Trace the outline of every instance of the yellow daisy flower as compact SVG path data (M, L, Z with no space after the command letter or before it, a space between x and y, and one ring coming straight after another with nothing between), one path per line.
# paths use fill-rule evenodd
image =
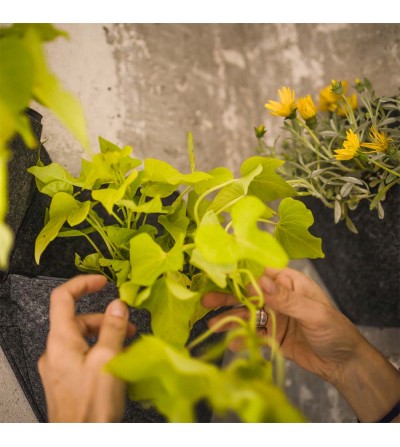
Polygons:
M333 79L331 84L320 91L320 95L318 108L322 111L327 111L334 112L338 107L338 103L342 97L332 91L332 85L337 83ZM348 81L340 81L343 89L343 94L347 93L348 85Z
M265 107L269 110L272 115L277 116L282 116L288 118L292 116L296 108L295 96L295 92L286 87L282 87L282 89L279 89L278 92L281 102L270 100L269 104L265 104Z
M357 109L358 105L357 95L355 94L351 95L346 98L349 104L352 109L353 110ZM338 105L337 112L339 116L346 116L347 108L343 102L344 101L339 101Z
M343 148L338 149L334 151L337 154L333 156L338 160L349 160L354 158L358 154L360 147L360 142L358 136L354 133L352 129L346 132L346 139L343 144Z
M317 111L314 103L310 94L305 97L299 98L297 104L297 108L302 118L306 121L311 119L315 117L317 113Z
M393 139L391 137L387 137L387 136L385 132L379 132L376 128L372 126L370 130L369 136L371 141L370 143L362 143L361 146L371 149L374 151L379 152L385 152L388 148L390 143Z

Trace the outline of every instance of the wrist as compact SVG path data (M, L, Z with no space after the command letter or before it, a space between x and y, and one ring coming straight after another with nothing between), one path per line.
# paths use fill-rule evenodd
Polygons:
M349 404L361 422L374 422L378 421L388 413L400 400L400 374L392 364L377 350L365 340L364 343L360 343L355 352L353 357L344 365L334 385Z

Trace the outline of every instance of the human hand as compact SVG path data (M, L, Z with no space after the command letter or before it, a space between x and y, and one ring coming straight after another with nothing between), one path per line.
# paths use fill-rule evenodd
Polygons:
M267 312L274 311L276 318L276 340L280 347L280 351L285 357L294 361L301 367L317 375L334 385L353 409L360 421L371 422L380 420L400 399L400 376L392 364L366 340L354 325L340 312L336 309L322 289L303 273L287 268L282 270L266 269L264 276L260 278L259 283L264 296L264 307ZM239 304L236 298L230 295L213 292L203 296L202 302L205 307L214 308ZM208 321L211 327L227 315L234 315L248 319L248 310L241 306L223 313ZM257 330L261 337L272 333L272 318L269 318L266 327ZM240 339L230 345L232 350L240 350ZM233 325L231 323L217 331L227 330ZM392 421L399 422L399 416ZM249 291L254 295L254 290Z
M260 278L259 284L264 295L265 308L267 312L275 311L276 321L276 340L283 355L305 369L332 383L336 382L343 368L352 357L359 344L366 341L354 325L341 313L334 306L321 288L303 273L287 268L282 270L266 269L264 276ZM212 292L203 297L203 305L208 308L216 308L221 306L238 305L237 301L234 296ZM214 325L227 315L234 315L247 318L247 308L239 307L230 310L210 320L210 326ZM267 327L258 330L259 336L272 335L272 318L268 318ZM241 349L241 340L236 340L230 346L233 351ZM226 330L230 327L224 326L219 331Z
M101 369L112 358L122 350L125 338L132 337L136 332L136 328L128 320L128 309L122 301L114 300L108 306L104 314L95 314L75 315L75 302L83 295L100 290L106 284L106 279L100 275L79 275L56 288L51 295L50 308L50 327L46 350L39 360L38 365L45 392L48 411L49 422L116 422L122 419L125 402L125 383ZM89 346L85 337L94 336L98 337L97 343L92 347Z

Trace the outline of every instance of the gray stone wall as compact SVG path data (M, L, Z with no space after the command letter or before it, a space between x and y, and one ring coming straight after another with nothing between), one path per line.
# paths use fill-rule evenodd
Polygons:
M47 46L50 64L67 87L80 98L86 114L93 148L97 149L97 139L99 135L121 145L132 144L138 157L158 157L170 162L182 170L189 169L186 154L186 131L193 131L196 148L198 169L205 169L225 165L236 171L244 158L254 154L255 141L253 127L262 123L266 124L270 133L270 143L277 134L283 121L270 115L263 106L268 100L277 98L277 89L284 85L292 87L299 96L316 92L330 83L330 79L346 79L351 83L358 77L369 77L374 84L378 95L389 95L397 92L400 84L400 25L396 24L60 24L59 27L69 32L71 40L58 39ZM47 111L43 111L44 137L51 156L75 172L79 169L80 147Z

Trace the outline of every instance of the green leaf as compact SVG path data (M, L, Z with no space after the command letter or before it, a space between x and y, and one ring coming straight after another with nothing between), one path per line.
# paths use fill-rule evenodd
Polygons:
M127 260L120 260L100 258L99 261L99 265L102 267L109 267L115 274L117 278L117 288L127 281L130 270L130 262Z
M295 190L280 176L276 173L276 169L282 165L285 161L266 157L255 156L248 159L241 165L241 172L242 176L247 175L254 170L256 166L261 165L262 167L262 172L254 178L249 188L249 194L254 195L264 202L272 201L281 198L295 195Z
M173 214L169 214L165 216L160 216L157 221L162 225L173 238L177 242L183 242L185 238L189 223L189 220L186 216L186 207L183 201L179 206Z
M207 211L195 233L195 240L196 246L203 258L210 263L223 264L235 264L240 257L239 253L239 249L233 236L227 233L222 227L214 211Z
M60 36L67 38L70 36L65 31L55 28L52 24L40 23L16 23L9 27L0 28L0 38L5 37L14 36L20 38L25 35L28 30L33 29L38 35L41 41L47 42L51 41Z
M324 254L321 248L322 241L309 233L308 228L315 222L312 214L302 202L290 198L286 198L280 203L278 211L280 219L278 224L275 229L274 235L285 249L291 259L305 258L323 258Z
M193 219L191 220L195 220L194 209L199 196L194 190L193 190L189 192L187 202L187 209L188 215ZM209 207L211 203L208 199L204 198L200 203L198 209L198 216L200 220L201 220Z
M88 201L81 203L65 192L58 192L53 196L49 212L49 220L37 237L35 244L35 259L38 265L39 264L41 255L51 241L56 238L61 228L67 220L71 227L82 223L86 218L90 209L90 201Z
M164 340L173 345L182 346L187 342L191 328L190 321L200 297L199 293L191 291L187 288L174 281L168 276L160 278L152 287L150 294L147 299L142 301L141 306L149 310L151 314L151 325L154 334Z
M57 237L79 237L83 236L83 237L96 231L94 228L90 227L80 230L76 229L62 228Z
M192 185L212 177L210 175L203 172L194 172L190 174L182 174L168 163L157 159L147 158L144 162L144 169L145 173L143 181L148 182L163 183L176 186L176 185L183 184Z
M211 403L212 407L219 415L236 414L244 422L300 422L304 420L299 411L292 406L281 389L274 385L271 378L271 370L266 363L254 369L254 365L248 366L244 358L235 359L225 370L219 370L213 365L191 357L186 350L172 346L156 336L145 335L122 353L112 359L105 369L129 384L129 394L132 399L153 405L172 422L193 422L195 405L202 399Z
M214 379L213 383L209 388L208 398L216 413L223 417L233 413L243 422L251 423L268 422L304 422L304 419L300 412L288 401L283 391L273 383L271 372L270 364L266 362L258 365L251 365L244 359L239 356L229 364L227 368L220 372L218 381Z
M240 259L246 259L255 261L265 267L284 268L287 264L288 260L287 255L282 247L279 243L272 235L265 231L260 230L257 225L258 219L269 214L269 210L260 200L252 196L242 198L242 199L232 207L232 221L235 232L235 236L240 255Z
M29 28L24 36L24 40L29 49L33 59L33 63L31 69L34 74L34 83L32 91L34 99L46 107L48 107L79 141L85 149L89 150L89 139L87 134L85 117L81 106L78 100L70 93L65 90L56 76L51 73L47 67L44 52L40 44L40 38L37 32L34 28Z
M49 221L41 231L37 237L35 243L35 261L39 265L41 256L44 251L50 242L54 240L57 236L59 231L64 224L66 220L66 216L60 215Z
M99 263L101 256L99 253L95 253L87 255L82 261L81 257L76 253L75 254L75 264L78 269L83 272L88 273L102 273L102 270Z
M125 207L131 211L138 213L143 213L147 214L156 213L167 213L167 210L163 209L163 205L160 197L155 197L150 200L142 204L138 204L132 200L120 200L116 202L117 206Z
M129 246L129 241L137 234L137 230L130 229L121 227L116 225L112 225L114 226L109 226L105 227L105 230L109 239L116 247L125 246Z
M222 211L229 211L234 203L244 197L248 194L249 187L254 178L262 172L262 165L258 165L239 180L238 178L235 182L228 185L221 189L212 202L208 210L214 210L217 214Z
M4 106L14 113L22 112L28 105L30 101L32 88L34 81L34 73L32 69L33 59L29 50L25 44L20 40L16 38L0 39L0 58L1 62L0 77L0 100Z
M8 267L8 261L14 241L14 235L10 227L4 222L0 222L0 248L1 246L0 255L0 270L6 270Z
M111 360L106 366L106 370L129 383L129 396L136 401L144 401L156 406L161 413L167 415L170 422L194 422L194 404L206 395L213 375L219 375L216 367L190 357L187 351L174 347L157 337L144 335L139 340L126 350Z
M7 142L17 133L21 134L26 144L29 148L34 148L37 144L29 122L27 118L24 114L24 110L28 107L31 97L31 91L33 87L34 78L32 69L32 57L29 50L21 40L10 36L9 38L0 40L0 114L1 118L0 135L0 151L5 150Z
M73 186L82 186L82 183L73 178L59 163L51 163L50 165L42 166L32 166L26 170L35 176L36 184L39 190L39 191L52 197L58 192L65 192L72 195L73 191Z
M130 243L131 277L131 282L141 285L152 285L159 276L165 272L179 270L183 268L183 254L181 246L177 243L168 253L164 252L160 246L145 232L131 239Z
M194 185L194 189L199 196L214 187L225 183L231 181L234 177L232 172L228 168L224 167L219 167L214 169L208 173L211 177L198 183Z
M132 307L138 307L139 304L140 306L140 300L138 305L136 302L140 286L131 282L132 281L127 281L120 285L119 291L120 299L127 304ZM150 288L145 288L148 289L148 293L145 297L145 300L150 292Z
M234 235L228 234L220 225L217 217L213 211L208 211L202 220L195 234L195 242L200 253L205 260L212 263L223 264L235 264L240 260L247 259L255 261L264 266L279 268L286 266L288 260L285 252L280 245L269 233L259 230L257 226L258 219L264 215L268 210L266 206L258 199L254 197L246 197L240 199L232 208L232 220L235 231Z
M98 201L102 204L109 214L112 214L114 205L125 196L126 191L129 185L134 181L138 174L137 171L133 171L125 180L123 184L117 189L110 187L107 189L93 190L92 195L93 199Z
M227 286L227 278L230 274L234 272L236 266L234 263L230 264L218 264L209 262L203 257L198 249L193 249L191 256L191 264L197 267L206 273L213 282L219 287L223 289Z

